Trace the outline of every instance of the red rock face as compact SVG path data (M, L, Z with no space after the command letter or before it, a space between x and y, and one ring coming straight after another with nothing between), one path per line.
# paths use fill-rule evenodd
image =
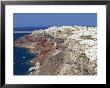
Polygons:
M40 44L42 45L36 45L37 49L38 47L40 51L39 52L37 55L37 58L32 60L31 62L34 66L36 64L37 60L43 61L46 54L52 51L53 49L54 51L54 43L48 42L50 43L46 43L45 45Z
M24 37L27 41L34 42L35 42L35 37L30 35L28 35Z
M33 36L28 35L24 37L26 38L25 39L29 41L32 41L33 40Z
M39 44L43 44L48 41L47 40L47 39L41 36L36 37L34 36L28 35L24 37L26 38L25 39L32 42L37 42Z
M43 37L38 37L35 39L35 43L36 41L38 45L42 44L41 45L46 43L47 41L47 39Z
M31 63L34 64L36 64L37 58L39 60L43 60L44 58L47 54L48 53L52 51L53 49L54 51L54 43L50 41L47 42L48 39L42 36L39 36L35 37L37 36L28 35L24 37L16 42L18 45L19 46L23 45L23 47L26 47L26 43L27 44L31 43L29 44L33 43L32 47L35 47L33 48L30 47L30 52L36 53L37 55L36 59L33 59Z
M42 59L47 53L53 49L54 45L54 43L47 43L46 45L42 47L42 44L41 46L42 50L39 52L38 57L40 59Z

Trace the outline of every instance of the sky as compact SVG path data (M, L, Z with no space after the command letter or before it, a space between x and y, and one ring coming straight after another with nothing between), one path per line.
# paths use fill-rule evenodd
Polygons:
M13 18L14 24L13 22L14 27L33 27L48 26L70 26L75 25L90 26L97 26L97 14L95 13L15 13L13 14Z

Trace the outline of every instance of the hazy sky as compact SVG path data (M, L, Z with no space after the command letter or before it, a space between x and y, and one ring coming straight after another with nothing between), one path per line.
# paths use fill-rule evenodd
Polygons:
M14 27L33 27L37 26L35 27L40 26L61 26L65 25L63 26L76 25L91 26L97 26L97 14L95 13L14 13L13 18L14 16Z

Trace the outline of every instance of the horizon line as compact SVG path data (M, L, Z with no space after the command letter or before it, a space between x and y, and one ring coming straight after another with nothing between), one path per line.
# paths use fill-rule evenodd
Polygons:
M90 27L97 27L97 25L91 25L93 26L87 25L52 25L54 26L51 25L49 26L25 26L13 27L16 28L23 28L21 27L26 28L30 27L28 28L35 27L52 27L57 26L55 27L67 26L81 26L85 27L83 26Z
M15 31L12 33L32 33L32 31Z

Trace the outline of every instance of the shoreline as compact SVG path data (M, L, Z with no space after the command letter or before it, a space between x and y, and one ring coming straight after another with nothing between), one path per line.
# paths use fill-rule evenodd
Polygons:
M83 27L80 29L80 26L74 26L76 27L68 26L65 26L61 27L51 27L47 29L43 30L36 30L32 32L32 34L27 35L20 38L15 42L15 46L29 49L30 52L36 55L36 57L32 59L30 63L35 65L28 70L31 71L30 75L96 75L97 73L96 67L97 68L96 63L97 65L96 61L97 59L93 56L89 57L88 55L88 51L87 49L91 50L91 53L94 53L94 51L96 48L96 29L92 28L93 27L87 28L89 27ZM81 29L85 29L85 31L83 30L81 30ZM84 34L82 31L86 32ZM82 35L80 34L82 33Z

